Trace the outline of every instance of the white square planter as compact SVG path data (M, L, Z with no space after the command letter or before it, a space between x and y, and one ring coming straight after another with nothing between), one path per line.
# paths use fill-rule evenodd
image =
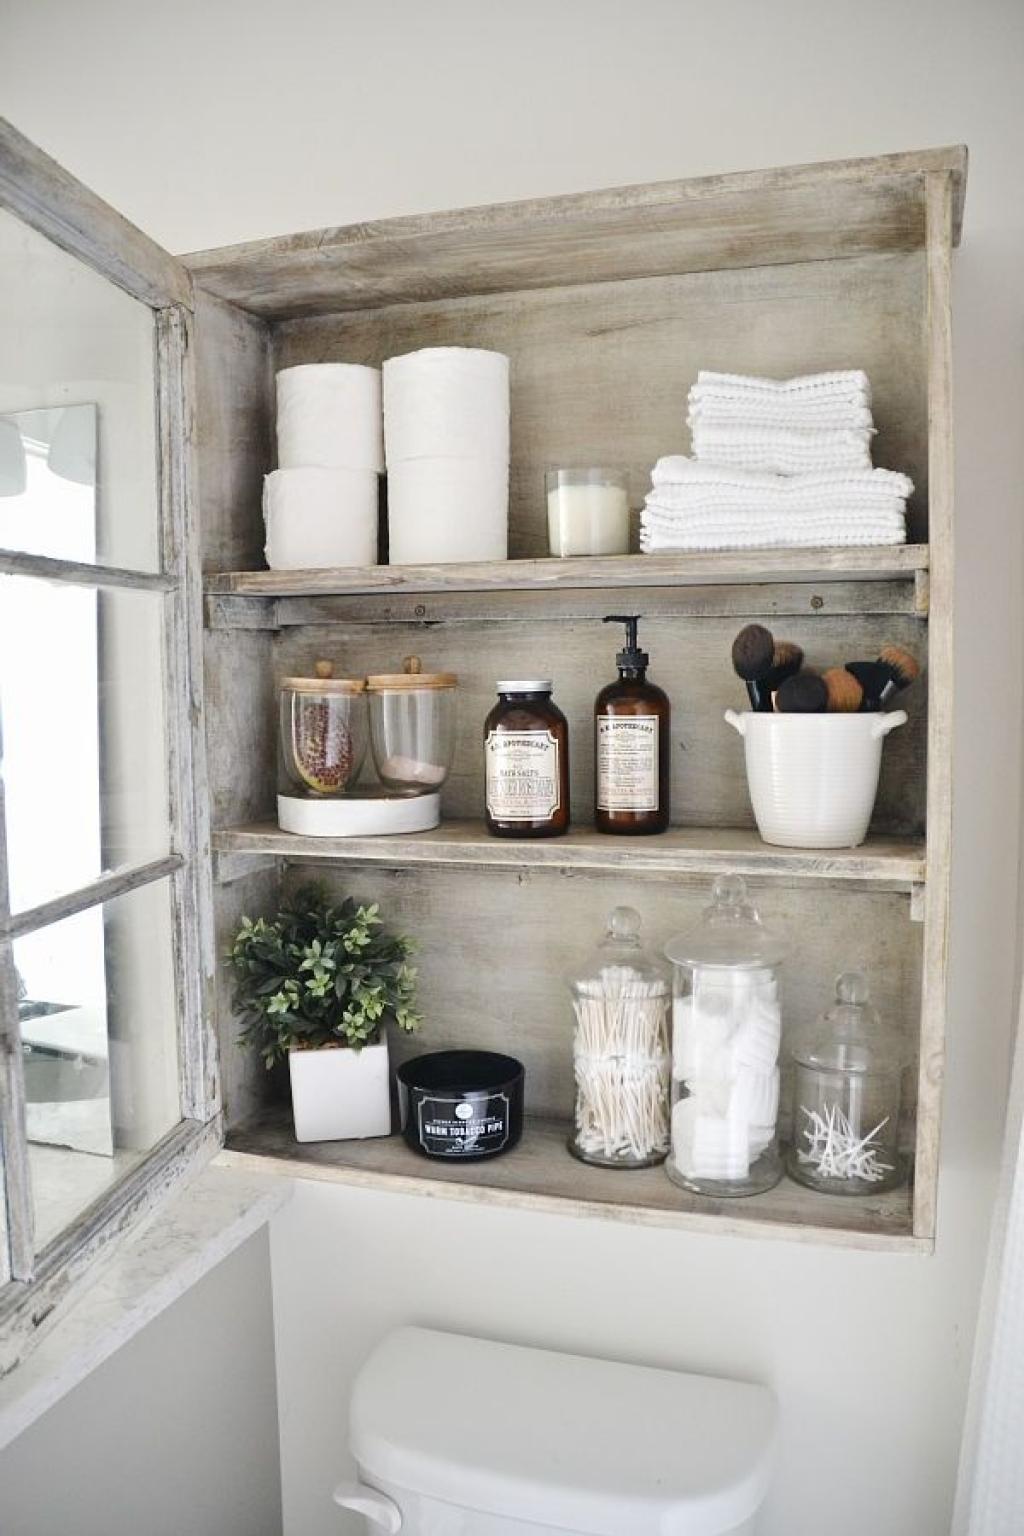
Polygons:
M391 1130L388 1047L386 1039L357 1051L349 1047L289 1051L289 1066L296 1141L303 1142L387 1136Z

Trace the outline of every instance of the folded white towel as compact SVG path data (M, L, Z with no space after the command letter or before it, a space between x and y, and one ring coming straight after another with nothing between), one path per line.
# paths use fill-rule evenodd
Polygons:
M798 529L815 528L840 531L846 527L900 530L905 528L905 516L901 508L893 504L871 509L840 504L825 511L811 508L782 511L749 507L722 508L700 507L684 510L666 510L654 505L646 507L641 516L641 527L671 531L677 529L689 532L705 530L727 530L734 527L769 531L791 527Z
M770 397L802 402L812 399L859 399L869 405L871 400L870 380L863 370L837 370L779 380L763 377L699 370L696 383L691 390L691 395L700 398L716 397L746 401L753 397Z
M739 551L780 548L831 548L891 546L906 542L905 529L893 531L888 527L853 524L838 528L831 524L826 527L811 525L803 527L788 524L769 531L751 531L738 525L731 525L718 531L705 529L689 533L680 527L667 531L646 527L641 528L640 547L644 554L713 551Z
M813 429L870 429L874 425L870 406L853 401L811 400L799 405L781 399L759 398L743 404L721 399L700 400L691 398L686 423L692 428L699 424L736 425Z
M724 466L787 476L803 473L871 469L871 427L853 429L795 428L709 422L701 420L692 431L692 448L695 459Z
M852 497L908 497L914 488L907 475L881 468L835 472L818 472L787 476L751 471L699 461L684 455L670 455L659 459L652 470L652 486L657 490L687 491L696 486L712 494L723 486L753 499L788 505L807 499L834 500L841 491L847 501Z

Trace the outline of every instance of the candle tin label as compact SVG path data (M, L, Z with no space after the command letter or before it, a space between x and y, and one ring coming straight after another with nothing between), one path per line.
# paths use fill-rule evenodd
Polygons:
M597 789L597 808L608 811L658 811L658 781L659 719L655 716L598 716L596 723Z
M551 818L560 806L559 743L550 731L527 730L523 731L492 731L488 734L485 747L487 809L490 816L497 822L536 822Z
M417 1106L419 1137L423 1149L432 1155L446 1157L473 1156L501 1151L508 1141L510 1124L510 1101L507 1094L500 1092L483 1098L474 1099L434 1096L422 1098Z

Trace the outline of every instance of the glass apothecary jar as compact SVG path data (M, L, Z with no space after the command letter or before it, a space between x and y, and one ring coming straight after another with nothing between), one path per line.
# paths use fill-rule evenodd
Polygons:
M386 788L410 794L438 791L447 777L452 762L455 740L457 676L449 672L423 673L419 656L404 657L401 673L372 675L367 679L372 753L378 776Z
M673 1181L702 1195L739 1196L760 1193L775 1185L783 1173L777 1138L781 1028L779 969L785 952L782 940L765 928L740 876L726 875L714 880L711 903L695 928L672 939L664 951L673 964L673 1041L671 1151L665 1169Z
M794 1066L793 1123L786 1169L794 1179L814 1189L832 1194L856 1195L881 1192L900 1183L906 1174L898 1143L903 1073L909 1063L901 1040L886 1029L877 1010L871 1005L869 983L862 973L850 971L838 976L835 1003L806 1034L796 1037L791 1052Z
M341 797L356 781L366 753L368 735L365 685L362 679L334 678L332 662L320 659L315 665L315 677L285 677L280 685L279 792L293 797L297 790L304 796L319 798Z
M605 1167L640 1168L665 1161L670 1139L670 1020L671 990L666 969L640 945L641 916L630 907L616 907L609 915L606 935L593 957L570 982L575 1018L573 1049L576 1093L574 1129L568 1147L579 1160Z
M576 1118L569 1151L581 1161L603 1167L650 1167L665 1160L669 1144L669 1084L671 1080L671 991L667 970L640 944L640 914L629 906L617 906L608 915L608 930L594 955L570 981L576 1025L573 1037L573 1070L576 1075Z

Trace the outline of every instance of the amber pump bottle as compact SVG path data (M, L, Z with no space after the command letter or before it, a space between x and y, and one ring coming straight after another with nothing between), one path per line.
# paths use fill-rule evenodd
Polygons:
M601 690L595 702L595 824L598 832L622 835L641 835L665 832L669 823L670 702L664 691L646 680L650 657L638 647L638 615L610 615L603 622L624 624L627 644L617 655L618 679Z

